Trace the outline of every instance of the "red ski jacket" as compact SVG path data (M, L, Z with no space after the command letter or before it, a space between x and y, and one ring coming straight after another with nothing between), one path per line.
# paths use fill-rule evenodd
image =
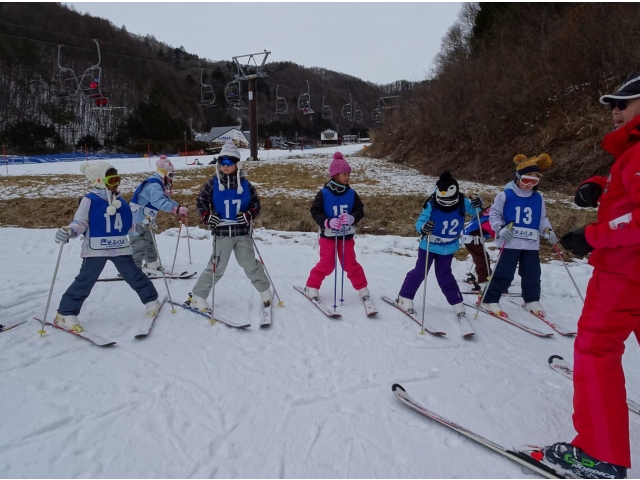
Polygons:
M613 155L616 159L607 178L602 177L590 179L603 187L599 202L597 221L586 227L585 231L586 239L594 249L588 261L595 268L611 273L631 277L636 281L640 281L640 115L622 127L606 135L601 144L602 148Z

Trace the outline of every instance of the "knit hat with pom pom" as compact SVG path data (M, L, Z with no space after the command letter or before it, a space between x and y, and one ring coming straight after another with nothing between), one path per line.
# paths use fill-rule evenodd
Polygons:
M332 177L341 173L351 173L352 169L348 163L344 158L342 152L335 152L333 159L329 167L329 176Z
M105 189L109 205L106 212L110 215L114 215L121 206L121 201L116 198L113 198L112 193L105 185L104 180L107 171L111 169L116 170L109 162L98 161L84 163L80 166L80 170L92 184L95 189Z
M527 158L524 154L519 154L514 157L514 162L516 166L516 173L518 177L532 173L540 173L546 170L552 165L552 161L549 155L544 152L537 157Z
M156 162L156 170L160 173L165 176L171 172L175 172L175 168L170 160L165 155L161 155Z

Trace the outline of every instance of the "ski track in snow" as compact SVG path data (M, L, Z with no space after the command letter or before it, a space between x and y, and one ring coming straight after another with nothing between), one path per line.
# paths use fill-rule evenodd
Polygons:
M42 338L32 317L43 315L59 245L53 242L55 230L0 229L0 237L7 253L0 258L0 303L3 324L28 319L27 323L0 335L0 401L4 412L0 434L0 477L171 477L284 477L531 478L531 472L416 414L395 399L389 387L399 382L427 407L507 447L572 440L572 385L548 367L546 358L553 353L572 359L572 339L559 336L543 340L481 313L477 320L466 310L477 336L465 341L458 334L454 316L431 272L427 291L427 318L449 334L444 339L422 334L412 321L379 298L396 295L417 254L417 238L358 235L355 248L367 275L379 316L367 319L357 294L346 280L342 319L328 319L291 287L303 284L317 257L315 234L257 230L254 234L285 307L273 306L273 325L268 329L258 328L259 296L233 259L216 291L216 314L231 319L249 319L253 326L244 332L209 322L203 317L165 305L148 339L133 339L145 312L135 293L123 282L98 283L83 308L80 318L86 329L118 343L103 349L51 327ZM582 304L560 262L543 264L543 303L554 321L566 328L575 327ZM80 269L80 241L65 246L48 317L52 319L61 296ZM194 263L189 265L186 245L181 241L175 268L201 271L212 251L208 232L192 226L191 250ZM640 399L640 357L635 340L629 341L624 359L629 398ZM506 300L501 302L511 316L546 333L550 328ZM157 236L164 262L172 260L177 228ZM169 282L173 300L183 301L198 278ZM640 417L630 414L634 463L640 461ZM583 292L592 269L582 261L570 267ZM329 276L320 292L325 305L333 305L333 278ZM471 263L454 261L455 277L463 279ZM163 280L153 280L161 295L165 290ZM116 274L111 263L102 275ZM421 289L415 300L418 310L422 304Z

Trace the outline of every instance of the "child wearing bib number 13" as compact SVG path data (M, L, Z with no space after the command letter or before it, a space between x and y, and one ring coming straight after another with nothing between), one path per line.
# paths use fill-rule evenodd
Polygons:
M540 236L544 237L554 246L557 242L557 238L546 215L546 209L543 197L537 190L542 172L551 166L552 161L548 154L544 154L528 159L525 155L519 154L515 156L516 173L515 179L506 185L504 190L497 195L490 210L489 219L491 226L496 233L496 244L500 249L504 246L489 285L481 307L505 318L506 313L502 311L498 302L502 292L507 291L513 280L516 268L522 279L522 295L526 309L539 316L547 315L540 304L541 280L541 269L539 256Z
M305 293L311 299L319 301L319 290L324 279L333 272L336 267L335 252L337 247L339 260L348 278L363 301L368 302L370 294L367 287L368 283L363 269L356 259L354 235L356 231L355 226L364 216L364 206L358 195L348 184L351 171L351 167L340 152L336 152L330 165L329 172L330 180L317 194L312 204L310 212L314 220L320 228L320 237L319 241L320 259L316 266L312 269L306 282ZM342 253L344 250L344 262Z

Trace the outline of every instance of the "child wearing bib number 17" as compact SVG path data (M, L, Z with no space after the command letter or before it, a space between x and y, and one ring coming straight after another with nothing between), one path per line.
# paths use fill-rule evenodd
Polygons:
M151 281L134 262L128 236L133 224L131 210L128 203L119 195L117 190L120 183L120 176L112 165L106 162L88 162L81 165L80 170L93 185L92 191L83 197L71 223L57 231L55 238L57 243L67 243L69 239L84 235L84 239L81 249L82 265L78 275L62 297L54 322L64 328L78 332L84 331L77 318L82 306L95 284L108 260L112 262L129 286L135 290L146 309L147 315L153 317L157 314L159 306L157 291Z
M546 209L543 197L537 190L542 172L551 166L552 161L548 154L544 154L528 159L524 154L515 155L516 173L515 179L506 185L505 189L497 195L490 210L489 219L491 226L496 233L496 245L500 248L504 247L489 284L482 307L498 315L505 317L506 313L502 311L498 302L503 292L507 291L513 280L516 268L522 279L522 295L526 309L539 316L546 315L540 303L541 281L541 269L539 256L540 236L544 237L554 246L557 242L557 238L546 215Z
M408 272L401 288L397 301L398 307L412 315L416 315L413 300L421 284L425 278L425 263L427 259L427 238L429 239L428 260L428 268L435 263L435 272L438 283L448 302L453 308L455 314L460 318L466 316L461 292L453 275L451 267L454 254L460 247L460 238L464 229L465 215L469 215L475 218L477 210L482 208L482 201L479 196L469 201L460 191L458 183L449 172L444 172L436 183L436 191L426 200L422 211L416 223L416 229L422 236L418 251L418 257L415 268Z
M319 248L320 252L320 260L311 271L305 287L305 293L309 298L319 301L319 290L324 279L333 272L336 267L335 253L337 242L338 257L347 276L363 301L369 301L368 283L363 269L356 259L354 235L356 231L355 226L364 216L364 206L358 195L348 184L351 171L351 167L340 152L336 152L330 165L329 172L330 180L317 194L312 204L310 212L314 220L320 228Z

